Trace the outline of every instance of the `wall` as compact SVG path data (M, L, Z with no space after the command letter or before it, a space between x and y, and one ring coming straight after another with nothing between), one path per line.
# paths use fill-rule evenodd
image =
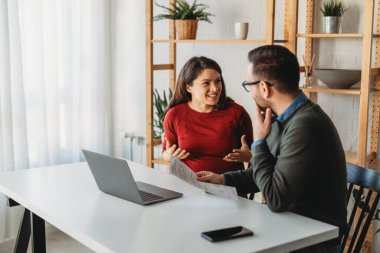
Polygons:
M134 146L134 159L145 163L144 146L138 145L136 137L132 143L123 137L126 132L144 136L146 127L145 108L145 1L125 0L113 0L113 75L115 118L114 126L115 140L114 151L118 155L130 158L130 146ZM242 89L240 83L245 80L245 73L247 62L246 54L258 44L187 44L183 43L177 45L178 63L178 71L186 60L195 55L204 55L214 59L221 65L226 83L227 94L244 106L248 112L252 112L250 96ZM248 0L211 0L201 1L210 5L209 11L216 15L212 18L213 24L199 23L197 39L233 38L233 23L237 21L246 21L250 23L248 38L263 38L265 30L265 0L254 1ZM319 102L335 123L342 140L345 150L356 150L357 137L359 100L357 96L330 95L319 94ZM315 47L319 52L316 56L315 66L329 68L361 68L361 39L322 39L315 41ZM342 32L363 32L363 0L344 0L351 7L342 20ZM277 0L275 32L275 38L281 39L283 35L284 0ZM155 47L154 63L167 63L167 46L161 45ZM154 22L156 39L167 37L168 30L166 21ZM155 75L157 88L162 89L167 87L167 76L165 72L161 72ZM300 0L299 33L303 32L305 0ZM318 8L316 8L315 32L320 31L321 16ZM298 39L298 58L302 66L303 39ZM167 4L167 0L160 0L159 3ZM159 9L155 8L155 14L160 13ZM376 244L376 252L380 248Z

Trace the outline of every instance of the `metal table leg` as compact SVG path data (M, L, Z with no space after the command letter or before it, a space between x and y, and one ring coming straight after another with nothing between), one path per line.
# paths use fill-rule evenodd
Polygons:
M14 253L26 253L28 248L29 241L31 233L30 213L29 209L25 209L24 214L20 223L19 229L14 250Z
M33 253L46 253L46 247L45 228L45 222L43 219L36 215L32 213L31 216L32 237L32 245Z
M45 221L41 218L35 214L31 213L28 209L25 209L22 219L20 223L19 229L15 244L14 253L27 253L30 238L32 235L32 249L33 253L46 253L46 248L45 225ZM8 202L9 206L16 206L20 204L11 199L9 199Z

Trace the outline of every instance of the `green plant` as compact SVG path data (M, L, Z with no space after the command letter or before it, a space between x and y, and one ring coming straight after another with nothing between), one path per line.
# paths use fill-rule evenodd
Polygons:
M323 7L319 10L321 10L323 14L323 16L335 16L340 17L350 8L346 8L344 3L343 0L330 0L328 1L323 3Z
M163 93L163 96L161 97L156 88L153 94L154 100L153 102L155 115L153 122L153 132L154 138L161 138L161 137L164 132L163 126L164 114L166 108L172 96L172 92L169 88L169 95L167 98L165 90Z
M196 20L205 21L211 23L210 17L215 15L205 11L209 6L205 4L198 4L196 0L190 5L186 0L177 0L174 5L173 3L170 8L160 5L155 2L156 5L164 9L168 13L164 14L160 14L154 17L153 21L157 21L165 19L182 20Z

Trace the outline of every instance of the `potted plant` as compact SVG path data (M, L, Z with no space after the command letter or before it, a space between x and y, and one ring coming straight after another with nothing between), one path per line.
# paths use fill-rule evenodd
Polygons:
M165 90L163 93L163 96L161 97L156 88L153 94L154 99L153 103L154 107L154 113L155 115L153 121L153 135L154 139L156 139L155 143L159 144L161 142L161 138L163 137L164 130L163 126L164 114L166 108L172 96L172 92L169 88L169 95L167 98Z
M160 5L155 2L156 5L164 9L168 13L156 15L153 20L157 21L165 19L170 19L175 21L175 26L177 33L179 39L195 39L197 29L198 21L205 21L211 23L210 17L215 15L205 11L209 6L205 4L200 4L195 0L191 5L185 0L177 0L170 8Z
M344 13L349 9L345 7L343 0L329 0L325 2L324 1L322 8L320 9L323 14L323 24L322 29L323 33L339 33L340 27L341 18Z

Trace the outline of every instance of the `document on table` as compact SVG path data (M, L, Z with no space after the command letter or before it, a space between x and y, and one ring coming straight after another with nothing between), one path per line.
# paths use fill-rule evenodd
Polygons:
M186 165L177 158L173 157L171 161L169 169L171 173L175 175L190 184L197 187L202 189L209 193L213 194L217 196L225 197L235 199L237 199L237 192L235 187L228 186L202 182L198 181L195 173Z

